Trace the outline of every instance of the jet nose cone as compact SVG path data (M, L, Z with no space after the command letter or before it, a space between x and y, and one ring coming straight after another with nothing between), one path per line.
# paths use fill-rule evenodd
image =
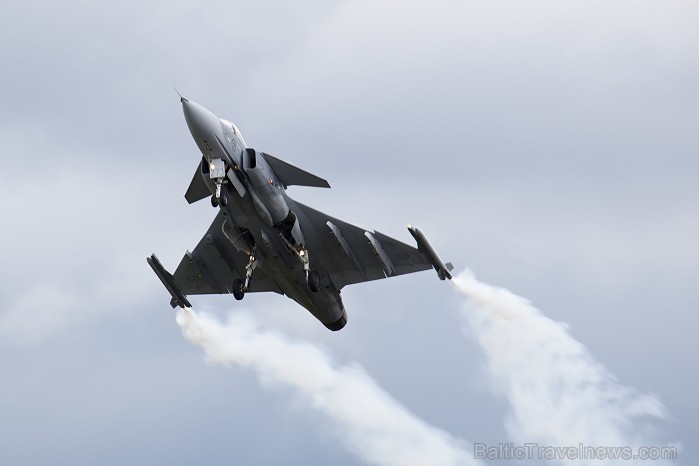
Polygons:
M185 119L191 134L196 140L209 137L214 133L220 125L219 119L211 112L202 106L185 98L181 98Z

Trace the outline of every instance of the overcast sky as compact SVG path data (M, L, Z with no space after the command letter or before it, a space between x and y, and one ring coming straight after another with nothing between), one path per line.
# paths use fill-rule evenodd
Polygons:
M669 411L668 419L653 423L657 441L682 444L678 465L699 463L698 341L699 223L699 5L691 1L363 1L229 2L12 2L3 6L0 22L0 153L1 275L0 290L0 463L10 465L363 464L338 442L327 419L309 409L284 387L263 387L251 371L207 364L201 350L185 341L168 304L169 297L144 260L153 251L171 271L202 236L216 213L206 201L189 206L183 197L200 156L186 126L173 84L184 95L237 124L249 144L330 180L332 190L290 187L291 197L350 222L411 242L406 223L420 225L444 258L526 298L550 318L568 323L572 335L623 384L657 396ZM191 299L195 309L221 317L242 308L256 314L266 327L323 347L338 364L359 364L384 390L423 421L468 442L507 443L507 399L492 390L483 373L483 356L458 315L464 300L430 271L343 289L349 324L339 333L330 333L304 309L277 295L250 295L240 304L227 295Z

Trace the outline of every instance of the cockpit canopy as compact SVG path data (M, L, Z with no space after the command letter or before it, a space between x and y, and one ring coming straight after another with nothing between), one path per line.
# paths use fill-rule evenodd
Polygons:
M247 145L242 135L236 125L229 121L221 118L220 121L226 126L232 130L235 135L246 148L248 146Z

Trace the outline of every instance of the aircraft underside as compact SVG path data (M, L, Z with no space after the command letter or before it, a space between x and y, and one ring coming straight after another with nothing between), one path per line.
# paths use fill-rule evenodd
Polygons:
M186 295L209 294L233 294L236 300L242 300L247 293L274 292L286 295L307 309L330 330L339 330L347 323L347 317L339 292L347 285L435 268L440 279L451 278L452 264L444 263L418 228L408 228L418 245L417 249L379 232L366 230L296 202L285 193L288 185L297 185L330 188L327 181L268 154L247 147L235 125L217 117L200 105L181 98L186 121L192 135L202 154L185 197L190 204L209 197L217 213L207 232L191 253L187 251L174 273L170 275L154 254L146 259L170 294L172 307L192 307Z

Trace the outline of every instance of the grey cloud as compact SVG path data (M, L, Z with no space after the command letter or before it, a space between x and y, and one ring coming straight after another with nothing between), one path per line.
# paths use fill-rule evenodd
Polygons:
M107 5L45 2L8 4L0 20L3 101L0 112L2 250L0 366L3 370L2 413L12 413L12 424L4 423L0 461L30 464L95 462L111 452L115 464L187 463L204 449L208 464L232 462L357 464L314 427L317 420L281 396L262 395L247 375L207 368L176 332L165 293L142 259L154 250L170 268L195 245L214 213L208 205L187 206L182 197L198 159L172 86L237 124L250 144L326 177L334 188L328 192L293 187L290 195L348 221L411 241L404 224L420 224L446 258L528 298L553 319L571 323L571 332L625 384L656 393L678 421L662 428L686 445L678 464L694 464L698 413L693 365L696 291L697 178L696 6L690 3L608 2L459 3L296 2L293 7L271 2L213 2L204 7L158 2ZM350 324L339 336L314 327L306 312L273 297L251 296L245 300L271 326L325 345L343 360L357 360L391 394L429 422L472 441L505 441L502 401L493 399L480 377L477 346L461 339L454 297L433 277L423 274L345 289ZM225 296L199 299L195 305L223 310L235 307Z

